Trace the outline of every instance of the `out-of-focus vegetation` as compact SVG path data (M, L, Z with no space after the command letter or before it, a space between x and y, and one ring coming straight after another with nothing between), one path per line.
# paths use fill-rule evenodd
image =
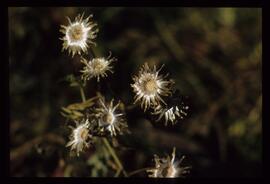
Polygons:
M187 118L176 125L164 127L162 123L151 122L143 116L142 110L138 108L128 114L128 124L132 134L119 137L115 145L118 154L128 172L153 165L153 154L163 155L172 151L174 145L178 156L187 155L187 164L192 165L191 177L229 177L233 176L244 177L260 176L262 163L262 90L261 82L262 50L261 9L229 8L117 8L26 8L9 8L9 30L10 102L10 172L12 176L113 176L115 172L110 157L101 146L97 145L78 158L69 156L69 148L65 147L70 132L65 119L60 113L63 107L81 102L79 88L69 86L65 79L68 74L78 75L81 68L80 57L70 58L66 52L61 52L61 45L59 28L61 24L67 24L66 15L73 19L78 13L93 14L100 31L96 40L97 44L93 49L100 56L107 56L110 50L118 60L114 65L114 73L105 80L110 87L112 95L122 100L126 105L132 104L134 94L130 86L132 76L145 61L159 65L165 63L165 70L169 72L183 95L189 96L190 112ZM88 99L95 95L95 83L92 79L88 84L86 95ZM145 172L136 176L146 176Z

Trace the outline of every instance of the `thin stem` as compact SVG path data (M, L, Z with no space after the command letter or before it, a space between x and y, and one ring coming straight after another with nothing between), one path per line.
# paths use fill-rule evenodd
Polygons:
M82 101L85 102L86 100L83 88L80 84L80 90Z
M120 170L122 170L125 177L127 177L128 176L126 172L123 167L122 163L121 162L117 156L114 149L111 147L109 141L108 142L107 138L102 138L102 139L106 146L108 150L114 159ZM86 101L84 91L82 87L83 86L80 86L80 90L82 101L84 102ZM117 176L119 174L118 172Z
M92 48L89 49L91 54L93 60L95 57L96 57L94 52Z
M113 149L109 143L110 142L106 139L108 138L102 138L102 139L104 143L108 149L108 150L114 159L119 168L122 170L125 177L129 177L128 176L126 172L123 167L122 163L121 162L117 156L114 149Z
M132 111L133 110L137 107L138 107L138 104L132 104L127 106L126 107L127 112L128 111Z
M115 175L114 176L114 177L118 177L121 172L121 169L118 169Z
M151 167L145 167L147 168L143 168L133 171L128 174L128 178L129 177L136 174L141 172L144 171L151 169L153 168Z

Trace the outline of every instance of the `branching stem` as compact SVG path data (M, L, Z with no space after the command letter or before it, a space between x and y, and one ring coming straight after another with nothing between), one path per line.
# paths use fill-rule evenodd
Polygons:
M115 152L115 151L111 146L108 140L106 139L108 138L103 137L105 138L102 138L103 141L109 152L112 156L115 161L115 162L118 166L119 170L123 170L122 171L125 177L129 177L128 176L125 170L124 169L122 164ZM80 90L82 101L85 102L86 100L84 91L82 86L80 86Z

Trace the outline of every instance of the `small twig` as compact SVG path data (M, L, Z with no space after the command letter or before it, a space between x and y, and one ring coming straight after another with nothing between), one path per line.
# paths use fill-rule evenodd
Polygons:
M80 84L80 92L82 100L84 103L86 100L85 95L83 89L83 88Z
M118 169L115 175L114 176L114 177L118 177L120 175L121 171L121 169Z
M145 167L147 168L142 168L131 172L128 174L128 178L129 177L136 174L147 170L152 169L152 167Z
M139 105L137 104L132 104L125 107L127 108L125 108L127 111L131 111L137 107Z
M125 177L126 177L128 176L126 172L123 167L122 163L121 162L117 156L114 150L110 145L107 139L106 138L102 138L102 139L108 150L114 159L119 168L120 169L122 170Z

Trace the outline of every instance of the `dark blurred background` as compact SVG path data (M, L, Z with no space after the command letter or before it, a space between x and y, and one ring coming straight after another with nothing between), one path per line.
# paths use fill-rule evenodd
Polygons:
M261 82L262 68L262 26L261 9L251 8L126 8L122 7L106 8L79 8L75 7L63 8L15 8L9 8L9 58L10 76L10 171L12 176L113 176L114 172L110 165L108 155L97 146L92 148L80 157L69 157L69 148L65 147L70 132L65 118L60 115L61 107L81 101L78 88L71 87L63 79L69 74L79 75L79 71L82 67L78 57L71 58L66 52L61 52L62 42L59 38L63 36L59 31L61 24L68 25L67 16L73 20L78 14L83 12L87 15L93 14L100 30L96 39L97 46L93 49L98 56L107 56L110 50L118 60L114 65L114 73L104 80L110 87L111 96L120 99L127 105L132 104L134 94L130 86L132 82L131 76L137 73L141 65L145 62L158 65L165 64L164 72L169 72L181 94L189 97L190 111L188 117L174 126L166 126L161 122L148 121L139 107L127 114L128 122L132 134L119 137L117 152L128 172L153 165L153 154L164 156L171 153L174 145L177 149L177 156L186 155L185 165L193 165L189 177L256 177L262 175L262 90ZM95 95L95 80L91 80L87 86L86 93L87 99ZM137 175L146 177L145 172Z

